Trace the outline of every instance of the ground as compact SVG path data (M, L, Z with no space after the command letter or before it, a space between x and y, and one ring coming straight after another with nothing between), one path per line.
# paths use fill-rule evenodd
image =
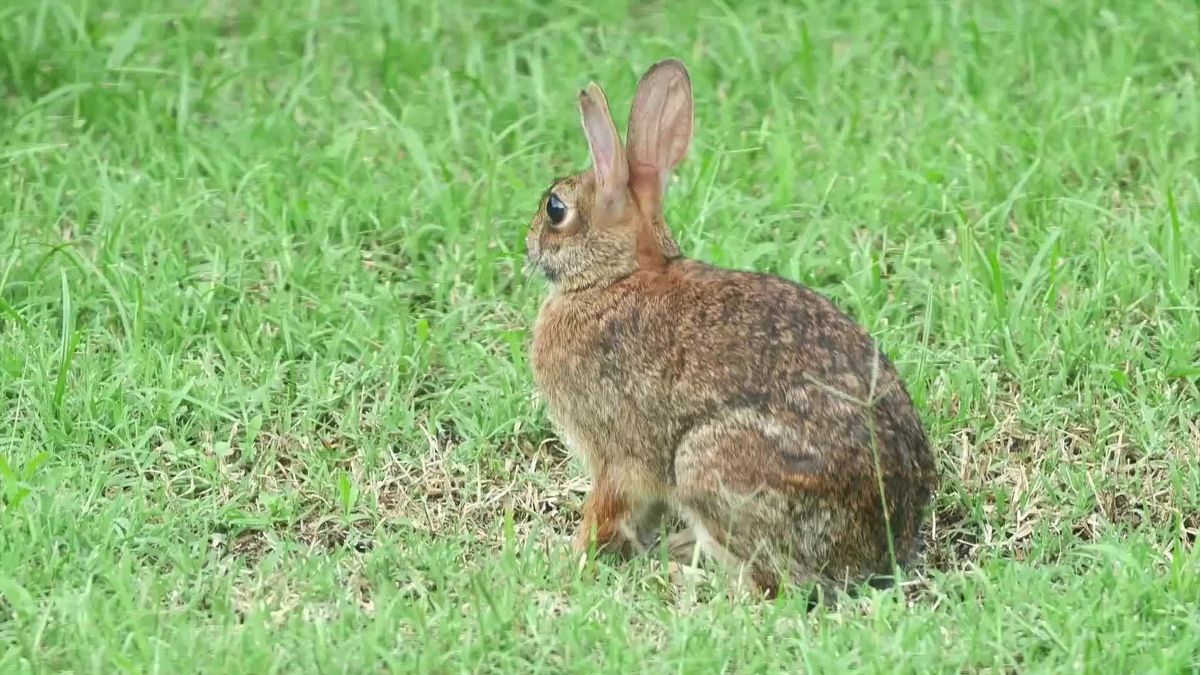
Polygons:
M8 0L0 10L0 672L597 672L926 671L1181 672L1200 668L1200 171L1200 9L1189 0L889 3L663 3L181 2ZM690 65L696 93L696 143L671 186L665 212L687 253L720 265L779 273L823 291L875 333L906 379L936 449L941 475L926 558L901 588L806 612L802 597L757 604L729 600L719 572L680 586L657 560L581 563L566 551L587 483L580 464L560 445L532 388L526 345L545 282L522 273L523 235L545 185L588 161L574 96L591 78L604 83L621 127L638 74L667 55Z

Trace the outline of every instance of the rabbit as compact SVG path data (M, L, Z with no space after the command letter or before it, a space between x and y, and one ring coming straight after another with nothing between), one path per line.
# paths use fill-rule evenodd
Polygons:
M668 58L653 65L639 80L623 145L602 90L594 81L578 93L578 104L593 166L577 174L554 180L542 197L526 238L526 264L547 278L549 290L534 324L530 353L534 382L561 440L585 461L592 482L573 549L631 556L668 511L679 514L706 556L728 565L761 597L775 597L788 583L832 590L881 579L914 562L921 552L923 524L939 479L918 412L894 367L862 327L821 294L775 275L719 268L684 256L664 220L663 203L671 172L687 153L694 132L691 78L682 62Z

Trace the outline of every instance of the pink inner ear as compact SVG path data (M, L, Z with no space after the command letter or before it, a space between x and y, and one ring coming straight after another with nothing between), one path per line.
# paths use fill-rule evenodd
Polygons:
M625 163L625 152L610 116L603 94L598 87L593 84L580 93L579 100L582 122L589 144L598 183L609 193L624 187L628 179L628 168Z
M631 177L631 187L644 194L643 198L653 201L660 200L671 171L683 158L690 144L692 132L692 100L690 82L682 65L675 62L665 62L650 69L640 82L631 112L627 151Z
M631 189L640 194L644 194L649 190L661 191L665 186L663 178L666 174L661 173L655 165L644 161L639 161L629 157L629 185Z
M673 82L667 95L659 130L663 137L657 146L668 171L682 160L687 151L692 135L692 108L690 89L677 82Z
M615 141L605 129L594 133L589 125L587 134L597 177L601 183L607 184L612 178L615 150Z

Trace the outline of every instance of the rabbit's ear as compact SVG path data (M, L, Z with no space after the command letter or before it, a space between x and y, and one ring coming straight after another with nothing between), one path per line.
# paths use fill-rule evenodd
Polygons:
M655 211L661 210L662 200L671 171L685 156L691 141L693 130L693 100L689 75L682 63L672 58L660 62L651 67L640 80L632 107L628 129L627 151L629 166L630 186L641 203Z
M610 114L606 97L600 87L593 82L579 94L579 104L582 123L590 148L600 195L610 200L623 193L628 183L628 167L623 146Z

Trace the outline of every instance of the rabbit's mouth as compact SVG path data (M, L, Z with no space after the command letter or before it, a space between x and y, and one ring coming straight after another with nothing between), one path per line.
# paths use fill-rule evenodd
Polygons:
M553 283L557 282L560 276L556 270L545 262L544 257L539 254L535 255L527 253L523 270L526 276L531 276L537 273L541 273L549 282Z
M537 238L531 238L526 240L527 248L523 268L524 275L529 276L540 272L549 282L554 283L559 279L560 275L556 269L547 261L544 250Z
M524 260L523 272L527 277L535 274L540 273L552 282L557 278L557 274L546 264L540 246L535 242L528 246Z

